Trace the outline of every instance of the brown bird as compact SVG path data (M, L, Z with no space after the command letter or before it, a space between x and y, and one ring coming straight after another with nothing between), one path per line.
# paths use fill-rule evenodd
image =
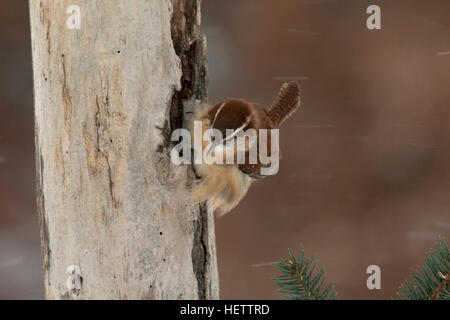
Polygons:
M196 121L201 121L202 129L199 136L193 138L202 141L201 150L194 149L194 154L198 157L204 156L203 150L206 150L206 154L223 158L223 163L199 163L195 165L196 173L201 176L199 182L195 187L192 193L192 199L196 202L207 201L208 207L219 215L223 215L231 210L240 202L255 179L265 178L262 169L268 168L271 164L261 158L259 154L252 163L250 154L255 146L258 151L263 146L267 149L267 157L273 154L270 129L278 129L282 123L288 119L300 106L300 88L297 82L292 81L282 85L278 96L271 107L267 109L261 108L256 104L240 99L228 99L214 105L195 117ZM252 141L245 140L245 144L231 144L235 139L252 129L256 132L256 136L259 138L263 128L267 133L266 145L262 146L260 139ZM218 140L215 135L211 135L210 139L203 139L205 131L209 129L214 129L221 133ZM232 164L225 161L230 149L229 145L234 149L232 153ZM238 152L245 154L245 162L236 161Z

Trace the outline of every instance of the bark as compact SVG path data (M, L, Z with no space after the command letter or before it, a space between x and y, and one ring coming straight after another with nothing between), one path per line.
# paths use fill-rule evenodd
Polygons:
M200 33L200 0L79 0L75 1L29 0L30 10L34 80L37 185L38 214L40 219L44 278L47 299L218 299L218 284L213 215L202 206L190 205L187 201L189 187L194 183L195 176L190 166L174 166L170 160L170 132L184 124L188 109L206 99L206 59L204 38ZM66 268L71 265L79 265L83 277L80 290L68 290ZM75 3L81 8L81 29L68 29L66 7Z

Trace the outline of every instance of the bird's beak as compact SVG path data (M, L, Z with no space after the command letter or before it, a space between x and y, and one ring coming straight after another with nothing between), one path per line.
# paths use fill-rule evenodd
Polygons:
M215 141L212 141L206 153L207 156L209 156L212 151L219 145L219 143Z

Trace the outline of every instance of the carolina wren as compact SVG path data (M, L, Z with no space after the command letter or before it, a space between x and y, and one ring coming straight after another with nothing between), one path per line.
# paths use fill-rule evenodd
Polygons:
M273 145L274 139L278 140L278 131L273 129L278 129L282 123L288 119L300 106L300 88L297 82L293 81L283 84L276 99L270 108L264 109L253 103L240 99L227 99L208 108L202 113L195 116L195 120L201 123L201 148L196 148L194 142L194 154L196 158L208 155L217 156L224 159L221 163L209 163L195 161L195 169L200 178L199 183L194 187L192 198L195 202L206 201L210 209L219 215L223 215L235 207L245 195L254 180L264 178L267 174L263 173L271 164L263 159L260 152L256 158L251 161L251 150L264 148L269 156L276 153L278 159L278 145ZM256 132L257 139L239 144L230 143L246 132ZM236 161L240 151L245 155L245 161ZM226 161L225 156L231 154L231 161ZM207 131L217 133L208 136ZM263 130L265 133L265 139L261 139Z

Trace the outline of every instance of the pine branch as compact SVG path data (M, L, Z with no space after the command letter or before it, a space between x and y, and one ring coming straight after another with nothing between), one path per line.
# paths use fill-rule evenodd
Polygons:
M313 257L309 259L305 257L303 249L299 248L298 256L295 256L292 250L289 250L289 260L281 260L274 265L281 271L280 275L275 276L274 281L280 288L280 292L285 295L285 299L292 300L333 300L337 299L337 294L334 289L334 284L330 285L323 290L322 289L325 279L325 273L322 267L316 274L317 262Z
M397 294L397 299L402 300L450 300L450 251L443 239L440 240L435 246L435 247L426 257L424 266L411 274L410 278L401 285Z
M285 298L291 300L332 300L337 299L337 294L334 289L334 284L330 285L323 290L322 289L325 279L325 273L322 268L316 273L317 263L313 257L310 259L306 258L303 249L300 248L297 256L289 249L289 260L281 260L274 265L282 272L274 278L275 283L280 287L280 292L285 295ZM426 257L424 266L411 274L410 278L401 285L397 294L397 299L402 300L450 300L450 251L443 239L440 239L433 249Z

